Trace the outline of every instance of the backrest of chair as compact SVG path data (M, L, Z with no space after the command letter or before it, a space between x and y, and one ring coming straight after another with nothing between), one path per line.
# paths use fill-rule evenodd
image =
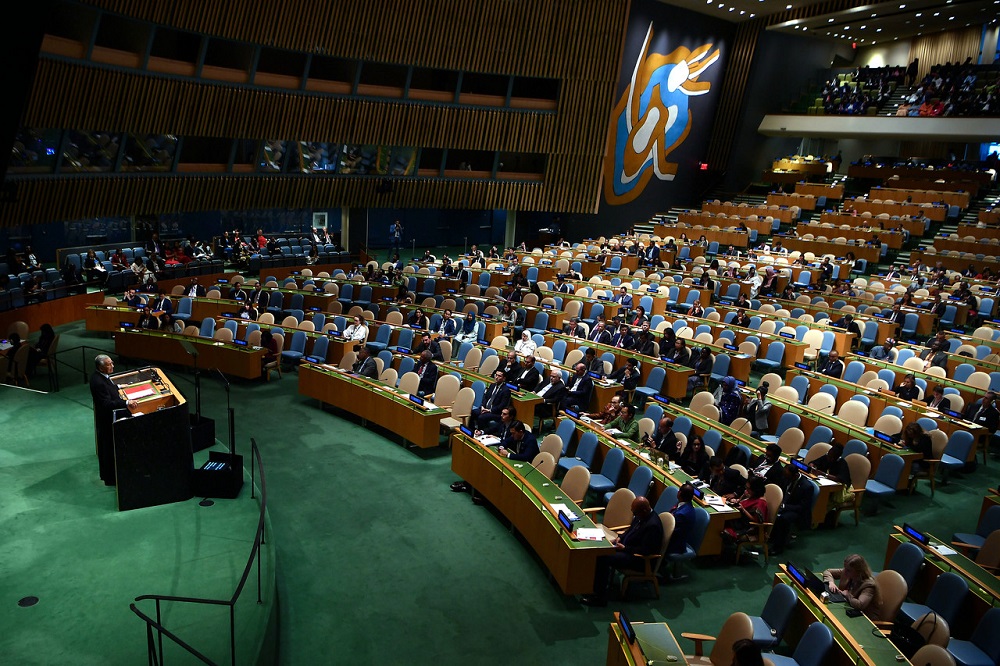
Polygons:
M479 373L487 376L492 376L495 372L500 363L500 357L496 355L492 355L481 363L479 370Z
M779 508L783 500L783 492L780 486L773 484L766 484L764 498L767 504L768 510L768 514L766 518L767 522L773 522L777 514Z
M840 406L840 411L837 415L843 420L858 426L864 426L868 419L868 405L858 400L849 400Z
M824 392L817 392L809 399L808 404L810 408L822 413L831 414L835 411L836 399L828 393Z
M950 653L943 647L936 644L928 643L917 650L910 659L910 663L922 666L956 666L956 662Z
M902 422L900 418L892 414L884 414L874 423L874 430L891 435L899 434L902 430Z
M749 616L739 611L729 616L721 628L710 652L709 659L714 666L730 666L733 662L733 644L744 639L753 639L753 624Z
M925 602L927 606L937 613L946 621L953 625L956 623L959 610L964 603L969 590L968 583L964 577L951 572L945 572L938 576Z
M406 372L400 380L399 385L400 390L408 394L416 394L419 389L420 376L414 372Z
M475 391L470 387L463 387L458 392L451 406L451 414L453 418L464 418L470 415L476 395ZM434 397L436 402L437 396Z
M908 592L907 584L899 573L890 569L886 569L876 575L875 579L881 604L880 617L889 618L895 618Z
M774 391L783 384L783 380L779 374L769 372L762 376L761 383L766 382L768 383L770 391Z
M794 403L798 403L799 399L798 391L793 386L787 385L778 387L773 393L774 396L788 401Z
M710 391L701 391L693 396L688 408L691 411L698 412L703 405L713 405L715 401L714 396Z
M658 514L660 519L661 525L663 532L663 538L659 553L661 558L666 551L675 528L675 518L673 514L668 511L663 511ZM647 468L638 468L641 469L649 469Z
M827 654L835 642L832 632L823 622L812 622L803 634L795 648L792 659L800 666L819 666L825 663Z
M877 481L893 488L897 485L904 466L905 462L898 454L886 454L880 460L874 478Z
M546 477L551 479L555 469L556 463L555 457L551 454L547 452L539 452L531 462L531 465Z
M912 543L904 542L897 547L886 568L895 571L900 574L909 589L913 584L923 562L923 552L919 547Z
M578 504L582 502L589 487L591 473L586 467L578 465L573 467L567 472L560 485L560 488L569 499Z
M792 427L785 430L780 436L777 443L784 454L794 457L803 446L804 440L804 434L802 430L796 427Z
M586 432L580 438L576 451L576 456L589 468L593 461L598 445L598 439L595 433L591 432Z
M974 438L970 432L963 430L955 430L950 437L944 452L949 455L964 461L968 458L969 452L974 444Z
M398 378L397 370L393 368L386 368L379 376L379 381L390 386L394 386L397 384Z
M614 493L608 503L601 522L605 525L611 527L617 527L631 524L632 515L631 505L635 498L635 494L627 488L619 488Z
M551 433L544 438L539 447L540 451L547 452L558 458L563 454L563 442L557 433Z
M434 398L434 403L441 407L447 408L452 405L461 387L461 382L459 378L450 374L441 374L438 379L435 389Z
M349 371L352 370L354 364L357 360L357 353L353 351L346 351L337 366L343 370ZM295 343L295 339L293 336L293 348ZM411 392L416 394L416 391Z
M832 447L830 443L818 443L809 448L805 458L806 464L811 463L825 456Z
M871 463L869 459L859 454L851 454L844 458L848 466L850 473L852 487L856 490L860 490L864 489L871 469Z
M780 583L772 588L761 614L761 618L772 630L775 637L779 642L796 606L797 596L794 590L788 584Z
M617 486L617 480L624 462L624 453L622 449L614 448L609 450L603 461L600 473L608 479Z
M990 382L990 376L986 373L977 371L974 372L967 378L966 383L977 388L984 389L989 388Z
M995 530L987 536L985 541L975 559L976 563L984 567L995 569L1000 567L1000 530Z

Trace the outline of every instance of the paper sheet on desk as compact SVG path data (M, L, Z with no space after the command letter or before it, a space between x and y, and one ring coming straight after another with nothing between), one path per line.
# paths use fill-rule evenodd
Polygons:
M841 485L840 483L832 479L824 477L817 477L816 480L817 484L821 486L828 486Z
M600 541L605 539L605 534L603 530L599 528L579 528L576 532L576 538L580 540L585 540Z
M555 503L551 505L552 509L557 513L561 511L569 518L574 521L579 520L579 516L573 512L568 505L561 503Z
M494 436L485 435L478 438L478 441L485 446L493 446L499 444L501 440Z
M942 544L938 544L930 547L941 556L949 556L957 554L956 550L952 548Z

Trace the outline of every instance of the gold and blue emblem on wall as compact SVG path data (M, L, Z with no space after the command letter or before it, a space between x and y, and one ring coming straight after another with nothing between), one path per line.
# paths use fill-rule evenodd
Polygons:
M692 49L681 46L666 55L648 52L654 29L650 23L629 82L613 110L604 167L604 184L605 198L608 204L619 205L633 201L642 194L653 175L663 181L672 181L676 175L678 166L667 157L686 140L692 128L693 115L689 107L689 98L704 95L710 91L711 83L697 79L720 58L719 49L712 51L713 44L707 43Z

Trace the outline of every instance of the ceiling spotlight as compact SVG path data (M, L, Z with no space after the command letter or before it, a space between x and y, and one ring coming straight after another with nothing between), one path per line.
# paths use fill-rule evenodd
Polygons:
M847 25L843 28L845 31L850 30L850 26L848 25Z
M833 18L829 18L828 21L828 23L832 23L836 20Z
M791 4L787 4L785 8L786 10L790 10L792 7L792 5Z
M755 16L754 12L753 14L752 12L749 16L750 18L754 18Z
M805 31L808 29L807 26L802 26L802 30Z
M954 20L955 18L955 16L950 16L948 20Z
M915 15L915 17L921 17L922 15L922 13L921 12L917 12Z
M735 10L735 7L731 7L727 10L731 12Z
M936 12L932 15L935 17L939 16L940 14L940 12Z
M740 10L740 14L741 16L745 14L745 10Z
M879 31L880 33L882 29L881 28L877 28L876 30L877 34Z
M862 30L866 29L866 25L862 25L858 28L861 30Z
M900 4L899 7L899 9L905 9L906 5L904 4Z

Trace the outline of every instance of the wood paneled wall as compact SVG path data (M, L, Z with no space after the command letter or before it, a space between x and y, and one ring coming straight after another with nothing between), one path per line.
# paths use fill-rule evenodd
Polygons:
M606 56L615 57L617 49L606 50L606 45L619 43L628 7L627 0L417 0L285 0L278 2L244 0L83 0L84 4L174 28L303 52L458 70L572 78L592 76L601 81L609 66ZM613 74L619 63L610 63Z
M58 91L58 96L32 95L22 123L26 126L238 138L332 141L424 147L441 147L522 152L548 152L556 139L557 115L537 113L451 107L343 98L291 92L281 92L190 81L58 60L42 59L36 77L36 91Z
M26 126L241 138L315 140L477 150L545 153L549 157L542 183L444 181L395 179L392 197L376 197L377 179L334 179L257 175L207 177L88 175L48 178L15 177L19 201L0 208L0 226L96 216L217 209L364 206L433 207L596 212L605 136L619 65L630 0L378 0L285 0L277 4L248 0L80 0L84 4L172 28L308 53L455 70L558 78L561 92L556 113L513 112L483 108L458 108L398 102L338 98L291 91L273 91L176 78L79 61L44 57L24 115Z
M572 198L557 191L551 197L549 187L543 183L412 179L394 179L392 194L377 195L378 178L325 178L321 176L237 175L199 176L111 175L96 177L80 175L62 177L13 179L17 189L17 199L0 207L0 226L38 223L50 220L69 220L113 214L130 215L205 210L234 210L280 208L385 207L430 208L547 210L551 199L569 204Z

